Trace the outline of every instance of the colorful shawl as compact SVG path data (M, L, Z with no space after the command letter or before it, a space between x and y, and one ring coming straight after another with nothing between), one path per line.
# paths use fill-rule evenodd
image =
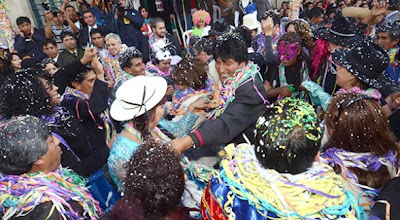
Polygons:
M380 189L376 189L359 183L356 175L347 168L351 167L373 172L378 170L382 166L386 166L387 169L392 178L397 176L399 164L396 154L392 152L388 152L388 153L380 157L370 152L366 153L360 153L350 152L343 149L335 148L329 148L322 153L323 162L333 167L337 165L341 168L343 174L347 179L347 177L364 192L368 193L371 192L371 194L376 195L380 192Z
M115 56L114 56L108 52L103 63L103 68L104 68L107 81L110 82L115 83L116 79L119 77L121 68L120 69L119 60L119 54L118 54Z
M48 216L49 218L56 208L63 219L81 219L85 216L95 220L102 214L98 202L94 199L85 185L87 181L78 175L73 171L69 169L60 167L57 171L46 173L40 172L32 174L14 175L6 175L0 174L0 202L1 200L0 212L3 213L3 219L7 220L13 217L27 215L37 206L46 202L51 202L53 205ZM83 210L83 217L71 206L70 202L75 202L81 206Z
M182 115L187 111L184 109L180 109L181 105L190 98L194 96L202 95L206 95L213 91L213 81L209 78L207 78L205 88L197 90L195 90L191 87L187 86L185 90L179 90L176 86L175 88L175 92L172 100L171 107L171 114L174 115Z
M259 72L258 68L259 67L252 62L248 62L244 68L236 71L233 76L228 78L224 83L221 89L216 91L214 95L214 99L210 100L213 110L208 118L215 118L222 114L226 108L230 103L234 101L235 97L236 90L245 83L252 82L254 88L258 94L261 99L266 103L268 102L259 91L255 85L254 80L257 74L262 80L262 77ZM205 95L203 98L208 99Z
M243 144L236 146L232 144L226 147L227 158L220 163L221 167L219 171L215 171L210 182L203 195L202 202L202 214L205 219L313 219L335 219L339 218L356 219L356 216L362 219L363 209L358 206L353 195L348 191L343 188L344 180L340 175L335 174L332 168L322 163L316 163L305 172L295 175L284 173L280 173L271 169L266 169L259 163L254 150L254 146Z

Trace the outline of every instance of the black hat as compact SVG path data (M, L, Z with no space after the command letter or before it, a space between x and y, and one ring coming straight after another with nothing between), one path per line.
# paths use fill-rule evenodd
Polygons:
M350 21L349 18L347 18L343 17L340 11L337 11L335 15L333 24L332 24L331 28L326 29L320 36L320 37L325 39L328 41L340 46L345 47L352 47L356 45L358 43L364 40L365 36L361 35L361 33L357 31L357 28L354 22Z
M330 16L329 15L337 10L338 6L336 3L331 3L333 4L329 4L326 10L326 15Z
M225 33L227 33L231 31L231 26L223 19L218 19L212 26L210 32L209 30L209 35L221 35Z
M390 84L390 81L385 71L389 64L389 58L387 54L381 47L374 43L369 41L366 41L359 44L351 49L347 48L334 50L332 54L332 58L354 75L361 81L369 86L373 87L378 89Z

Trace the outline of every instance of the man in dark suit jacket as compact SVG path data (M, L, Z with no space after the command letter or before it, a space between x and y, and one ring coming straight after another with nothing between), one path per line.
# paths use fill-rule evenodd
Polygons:
M77 40L75 36L70 32L63 32L60 37L61 37L62 42L66 49L60 53L57 62L59 64L60 68L65 66L73 61L78 60L82 58L84 53L84 50L77 46Z
M91 30L96 28L101 30L106 36L109 32L107 27L102 25L97 25L96 22L96 18L93 13L92 11L85 11L83 14L83 21L88 25L79 30L79 34L78 43L80 47L85 48L91 45L92 45L91 39L90 36L90 32Z

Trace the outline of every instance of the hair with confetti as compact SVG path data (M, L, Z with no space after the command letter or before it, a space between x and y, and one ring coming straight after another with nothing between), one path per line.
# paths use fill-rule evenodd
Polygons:
M301 19L296 19L298 20L293 20L288 22L285 27L285 30L287 30L290 25L294 25L295 32L299 34L302 40L302 45L311 51L312 50L314 46L314 42L312 33L310 25L305 21Z
M210 15L207 11L200 9L202 10L198 10L193 13L192 18L193 16L193 21L194 25L197 25L201 22L199 21L204 21L206 25L209 25L211 21L211 19Z
M170 147L154 141L146 141L135 153L133 157L126 163L127 171L125 182L125 192L128 197L139 200L144 210L147 219L160 219L173 209L180 203L184 188L185 183L184 176L184 172L180 164L180 159L177 153Z
M119 59L119 63L122 69L126 68L130 68L132 65L131 60L136 58L140 58L142 59L143 57L142 53L137 49L135 49L137 48L133 46L128 48L125 51L120 54Z
M177 85L185 85L190 87L194 89L195 90L201 89L205 87L207 78L207 67L206 63L204 63L197 59L187 58L185 58L182 60L172 69L171 74L171 80Z
M0 102L0 107L2 116L6 118L10 118L15 115L22 115L29 114L38 117L45 115L51 115L53 112L53 108L51 104L51 97L46 91L44 87L42 82L40 82L36 76L39 75L39 71L32 69L24 69L14 74L9 76L3 83L1 87Z
M386 116L383 113L379 103L375 98L367 95L350 92L348 93L340 93L333 97L326 113L326 125L331 137L330 141L325 145L325 149L334 148L342 149L350 152L359 153L371 153L377 156L382 156L392 151L398 157L400 150L395 138L389 127ZM380 188L391 178L385 166L375 172L371 172L352 167L350 170L357 174L359 183L375 188Z
M47 143L46 141L50 134L50 131L45 122L37 117L29 116L17 116L5 121L1 123L0 130L0 172L4 174L13 175L20 175L24 173L28 173L32 168L33 163L47 152Z
M228 59L232 59L237 62L239 63L246 62L248 61L247 48L241 36L235 33L227 33L218 37L215 42L213 55L215 60L219 58L223 61L227 61Z
M286 98L275 103L257 120L255 133L256 143L255 142L256 155L259 161L265 168L274 169L281 173L286 173L297 174L306 171L312 164L319 149L321 135L321 131L316 113L311 105L305 102L296 99Z

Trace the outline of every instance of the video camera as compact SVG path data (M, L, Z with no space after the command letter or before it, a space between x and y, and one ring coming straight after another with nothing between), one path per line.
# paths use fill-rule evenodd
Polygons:
M43 1L42 2L41 4L45 11L50 11L53 15L54 17L58 16L56 15L61 11L57 8L50 9L50 8L49 4Z
M120 15L123 15L125 13L125 9L124 6L122 6L119 0L112 0L112 4L115 10L116 9Z

